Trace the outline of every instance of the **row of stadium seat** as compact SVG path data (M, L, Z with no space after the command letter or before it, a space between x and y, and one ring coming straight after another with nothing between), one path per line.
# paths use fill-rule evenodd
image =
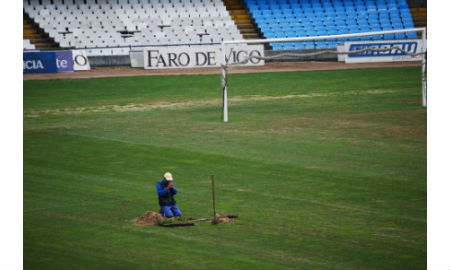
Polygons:
M213 4L218 3L214 0L82 0L84 1L76 0L42 0L38 1L30 0L24 0L23 3L28 6L33 5L43 5L41 6L54 5L59 6L67 4L68 5L72 5L81 4L81 3L90 5L119 4L123 5L128 4L132 5L147 4L155 4L160 3L167 4L180 5L178 4L200 3Z
M330 1L324 0L320 1L314 0L270 0L264 1L246 0L247 5L253 17L266 38L304 37L309 36L323 36L343 34L413 28L414 26L406 0L358 0ZM400 34L378 35L362 38L340 39L326 42L300 43L285 44L281 43L275 43L271 44L275 50L290 49L295 48L299 49L316 48L335 48L337 44L341 44L347 40L365 40L418 38L416 33Z
M102 0L81 2L77 1L55 1L24 0L24 8L28 15L63 48L93 48L174 44L211 43L218 43L224 40L242 39L242 36L231 18L222 1L218 0L192 0L192 2L183 0ZM93 53L108 54L122 53L124 50L101 49L97 50L88 50Z
M309 2L303 1L298 2L296 1L289 1L285 2L281 1L268 1L248 0L248 7L260 7L260 9L269 9L273 7L279 7L283 9L297 8L310 8L314 7L325 8L332 8L339 9L344 8L349 9L353 9L356 7L360 7L365 6L369 9L391 9L404 8L408 7L406 1L400 0L388 0L385 3L385 0L367 1L358 0L352 1L333 1L329 2L325 1L320 2L316 1Z

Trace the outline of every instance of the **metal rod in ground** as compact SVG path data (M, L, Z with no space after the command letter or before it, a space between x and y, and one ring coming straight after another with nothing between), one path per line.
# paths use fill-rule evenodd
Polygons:
M213 208L214 218L216 215L216 211L215 200L215 196L214 181L214 175L211 175L212 183L212 187L213 203Z

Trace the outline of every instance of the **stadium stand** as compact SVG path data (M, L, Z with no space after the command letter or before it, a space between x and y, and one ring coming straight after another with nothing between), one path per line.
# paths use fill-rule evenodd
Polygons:
M242 39L243 37L227 11L223 2L219 0L88 0L81 1L69 0L24 0L24 12L41 28L63 48L87 48L88 55L127 55L132 46L218 43L224 40Z
M32 22L32 20L25 14L23 14L23 32L24 48L25 50L44 49L51 49L58 48L58 45L38 26Z
M244 2L240 0L224 0L226 8L229 12L231 17L234 21L243 36L244 39L258 39L263 38L261 33L258 29L255 23Z
M127 55L131 47L155 45L199 44L219 43L224 40L231 40L247 38L276 38L330 35L410 28L414 27L415 23L419 26L426 25L426 8L410 9L406 0L49 0L48 0L24 0L24 15L36 29L32 29L24 24L24 39L30 39L30 44L24 40L24 48L45 49L51 47L87 49L88 55ZM312 42L282 43L271 43L273 50L294 50L334 48L348 39L339 39ZM405 33L349 39L351 40L417 38L417 33ZM46 37L52 41L44 41Z
M245 0L250 12L266 38L276 38L330 35L411 28L415 27L406 0L290 0ZM271 43L274 50L324 49L333 48L349 39L332 40L307 43ZM361 38L350 38L350 40L367 40L417 38L417 33L405 33Z
M426 7L422 8L424 7L420 8L410 8L411 13L414 23L415 26L420 27L426 27L427 25L427 9Z

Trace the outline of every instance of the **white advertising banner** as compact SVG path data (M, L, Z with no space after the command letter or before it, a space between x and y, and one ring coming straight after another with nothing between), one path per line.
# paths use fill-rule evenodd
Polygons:
M413 39L415 40L392 40L370 41L345 42L345 51L348 52L357 51L368 48L375 49L385 49L394 47L398 47L405 51L412 53L418 53L422 52L422 40ZM345 54L345 63L354 63L377 62L385 62L408 61L418 61L422 60L422 55L412 56L405 53L401 51L395 49L388 51L383 52L369 51L365 51L361 53L357 54Z
M180 46L160 47L146 48L144 51L144 69L158 69L181 68L210 67L219 67L222 61L221 45L198 45L196 46ZM229 64L245 62L239 66L257 66L264 65L264 60L260 59L251 58L251 56L264 56L264 49L263 45L226 45L227 50L226 55Z
M346 52L345 51L345 45L343 44L338 44L336 48L338 53ZM337 56L337 60L340 62L344 62L345 60L345 54L338 54Z
M129 53L130 57L130 61L131 67L139 68L143 68L144 66L144 51L142 50L140 51L130 51Z
M72 50L73 64L73 70L91 70L91 65L89 64L89 60L88 58L85 50Z

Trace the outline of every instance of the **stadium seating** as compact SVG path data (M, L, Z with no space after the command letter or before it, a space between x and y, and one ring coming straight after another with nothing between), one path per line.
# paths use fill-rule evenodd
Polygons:
M248 7L260 29L266 38L302 37L309 36L322 36L398 29L413 28L414 26L409 8L406 0L262 0L245 0ZM394 34L379 36L319 41L314 42L276 43L271 44L274 50L317 49L336 48L336 44L341 44L347 40L366 40L389 39L418 38L416 33L408 33L406 34Z
M241 35L221 0L87 0L83 1L61 0L24 0L24 11L63 48L87 48L88 55L121 55L128 54L130 47L138 46L188 44L198 43L202 44L213 43L218 43L223 40L242 39Z

